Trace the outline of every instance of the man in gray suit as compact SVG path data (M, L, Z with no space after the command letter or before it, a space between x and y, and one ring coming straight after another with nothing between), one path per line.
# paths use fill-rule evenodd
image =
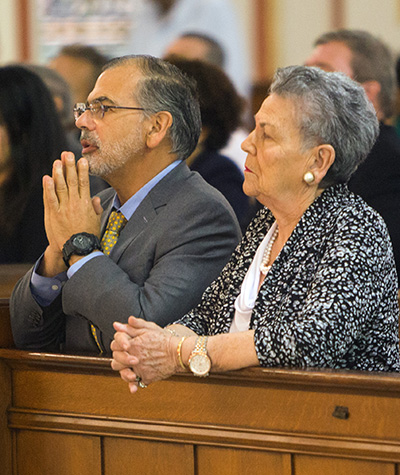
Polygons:
M49 245L34 267L16 285L11 300L11 322L16 347L31 350L110 353L109 346L114 333L112 324L115 319L126 321L131 314L164 326L180 317L198 303L205 288L220 272L240 238L240 232L234 213L225 199L196 173L191 172L183 161L195 148L200 132L200 113L193 84L172 65L152 57L137 56L118 58L108 63L89 96L87 104L77 104L74 110L77 127L81 128L82 157L76 166L73 154L67 151L54 163L52 175L43 177L45 224ZM105 179L112 186L91 201L89 189L89 172Z

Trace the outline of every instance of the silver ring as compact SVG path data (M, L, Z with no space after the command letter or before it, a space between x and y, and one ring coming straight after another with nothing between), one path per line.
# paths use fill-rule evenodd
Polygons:
M143 389L148 387L147 386L145 383L144 384L140 376L137 376L136 378L136 382L137 382L139 387Z

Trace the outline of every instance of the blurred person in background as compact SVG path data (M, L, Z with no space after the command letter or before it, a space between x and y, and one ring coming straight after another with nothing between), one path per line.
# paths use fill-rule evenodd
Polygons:
M31 64L21 64L26 68L35 73L40 77L47 87L52 95L54 101L62 124L66 132L68 144L68 150L72 151L76 155L80 156L82 149L79 139L77 135L73 113L73 104L70 86L64 78L55 70L43 65Z
M190 59L198 59L212 64L222 69L225 67L226 55L222 45L214 39L207 35L194 32L186 32L177 38L168 46L164 55L167 58L173 55L183 58ZM236 129L232 131L226 143L220 151L221 154L226 156L233 160L239 168L242 174L244 173L244 167L246 158L246 154L241 148L241 144L246 138L250 129L246 124L248 122L247 117L250 106L247 102L245 97L242 96L245 102L241 114L241 120ZM216 88L217 82L211 87Z
M225 64L225 52L219 43L208 35L192 32L186 32L174 40L167 48L164 54L165 57L174 56L178 56L190 59L199 59L218 66L223 69Z
M224 155L220 151L226 144L233 132L237 129L241 122L241 115L243 108L243 101L237 92L233 84L222 69L210 63L198 60L189 60L173 55L165 58L171 63L175 65L188 76L196 81L201 113L202 131L196 148L186 161L190 169L199 173L209 183L221 192L229 202L234 210L243 231L247 226L251 218L250 203L249 199L244 193L242 187L244 178L242 173L234 162Z
M392 122L396 130L397 135L400 137L400 56L398 56L396 60L396 93L395 114Z
M22 66L10 66L0 67L0 263L33 263L47 245L44 223L44 211L42 195L42 175L51 172L53 162L67 146L66 136L50 92L38 75Z
M73 112L73 106L71 92L69 85L66 81L57 71L45 66L33 64L24 64L23 66L34 72L41 78L48 88L51 93L57 109L62 124L66 133L67 145L67 150L72 151L78 160L82 155L82 149L79 132L76 127ZM92 175L90 177L90 190L92 197L109 186L102 178Z
M359 30L339 30L322 34L315 42L315 48L306 62L306 66L315 66L327 71L340 71L360 83L374 107L378 118L380 127L378 138L366 159L359 167L351 178L348 185L350 190L359 195L382 216L387 225L394 250L398 279L400 279L400 226L399 214L400 206L400 139L397 135L394 127L387 124L388 119L394 114L395 92L395 62L392 53L386 44L368 32ZM400 289L400 280L398 284Z
M88 45L78 44L65 45L54 58L50 60L48 66L58 72L67 82L71 89L73 104L85 102L104 66L109 59L105 56L96 48Z

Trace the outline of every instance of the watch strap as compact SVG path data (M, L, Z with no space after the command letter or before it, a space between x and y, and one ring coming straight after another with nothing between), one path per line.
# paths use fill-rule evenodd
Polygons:
M207 336L202 335L197 337L195 344L195 346L189 358L189 363L193 356L197 354L203 354L207 355L206 344L207 344L208 336Z
M70 266L69 262L72 255L77 255L84 256L89 254L95 250L101 250L101 245L99 239L96 235L90 233L82 232L83 233L78 233L71 236L65 243L62 250L63 258L65 264L68 268ZM73 240L79 236L84 236L91 239L91 245L86 249L79 249L73 244Z
M205 335L202 335L197 337L194 348L191 354L190 355L188 362L189 367L195 375L200 376L193 369L191 365L191 361L195 356L200 355L210 360L208 355L207 348L207 342L209 337ZM204 375L205 376L209 375L208 374L208 373Z

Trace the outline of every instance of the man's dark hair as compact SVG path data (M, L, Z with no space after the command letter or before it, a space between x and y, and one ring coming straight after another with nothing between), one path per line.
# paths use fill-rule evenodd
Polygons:
M351 62L351 66L353 71L353 78L360 83L372 80L377 81L381 86L381 90L378 97L380 107L385 119L390 117L393 113L395 94L395 64L393 56L388 46L379 39L368 32L360 30L350 30L342 29L323 34L314 42L315 46L321 45L333 42L339 42L343 43L351 50L353 57Z
M144 108L144 113L150 115L163 111L168 111L172 115L173 123L169 130L169 134L172 146L171 153L176 154L178 159L186 159L191 155L197 145L201 130L201 118L195 82L187 77L175 66L161 59L144 55L130 55L112 59L106 64L103 70L123 66L136 66L144 76L138 82L137 90L133 94L139 105Z

